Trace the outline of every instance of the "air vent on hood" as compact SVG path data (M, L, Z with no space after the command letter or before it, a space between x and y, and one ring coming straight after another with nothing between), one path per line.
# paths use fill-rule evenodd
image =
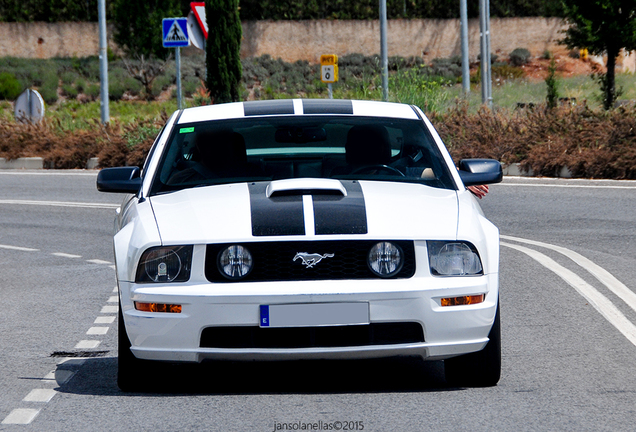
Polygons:
M269 198L273 196L290 195L303 195L326 194L333 194L347 197L347 190L339 180L331 179L309 178L293 178L295 179L276 180L271 182L266 189L266 196Z

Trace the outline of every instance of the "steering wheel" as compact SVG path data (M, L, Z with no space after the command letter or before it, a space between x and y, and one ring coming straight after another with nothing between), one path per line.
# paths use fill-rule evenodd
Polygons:
M371 173L371 171L387 171L391 173L396 174L402 177L406 175L396 168L388 165L382 164L378 164L376 165L366 166L354 170L350 174L356 174Z

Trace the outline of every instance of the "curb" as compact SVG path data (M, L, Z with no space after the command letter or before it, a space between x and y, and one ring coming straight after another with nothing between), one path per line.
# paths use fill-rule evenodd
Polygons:
M6 158L0 158L0 170L14 170L18 169L27 170L37 170L44 169L44 161L42 157L24 157L10 160L6 160ZM99 158L91 158L87 161L86 168L88 170L92 170L97 168L99 164Z
M44 169L44 163L43 158L39 157L24 157L7 161L5 158L0 158L0 169Z

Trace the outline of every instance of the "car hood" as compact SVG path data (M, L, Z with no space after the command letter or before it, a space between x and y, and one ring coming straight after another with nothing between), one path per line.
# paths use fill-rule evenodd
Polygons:
M292 179L280 181L218 185L188 189L149 198L152 206L162 243L166 245L285 240L296 240L306 238L317 240L340 238L345 234L349 238L390 239L455 239L457 233L458 199L455 191L429 187L421 184L371 181L343 181L327 179Z

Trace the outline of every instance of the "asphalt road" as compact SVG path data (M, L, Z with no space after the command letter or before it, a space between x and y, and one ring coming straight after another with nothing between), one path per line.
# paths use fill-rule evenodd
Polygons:
M0 172L0 365L0 430L70 431L75 430L206 430L235 431L314 430L417 431L454 431L635 430L636 410L636 336L636 312L629 304L636 288L636 183L507 178L481 202L485 214L500 227L503 243L500 269L503 349L503 375L498 387L481 389L449 388L443 380L443 366L440 362L423 363L412 359L354 362L301 362L277 364L250 364L230 363L204 369L196 367L176 370L172 377L148 376L148 380L172 388L168 393L123 394L116 388L116 299L111 242L113 214L121 196L97 193L94 172ZM185 381L195 384L187 388L178 384Z

